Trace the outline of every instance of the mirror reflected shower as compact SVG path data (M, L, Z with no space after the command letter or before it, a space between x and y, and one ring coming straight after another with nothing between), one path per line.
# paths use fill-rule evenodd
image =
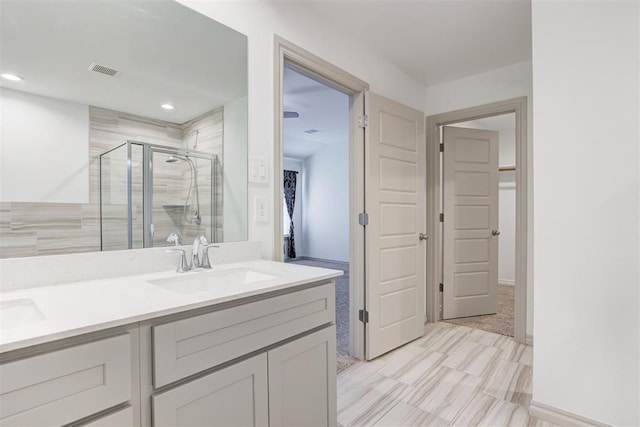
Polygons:
M175 245L176 235L184 242L189 242L198 236L205 235L209 241L215 242L219 241L216 231L221 228L222 217L216 210L216 191L220 190L216 184L216 165L218 157L214 154L134 141L127 142L100 155L100 211L101 249L105 251Z

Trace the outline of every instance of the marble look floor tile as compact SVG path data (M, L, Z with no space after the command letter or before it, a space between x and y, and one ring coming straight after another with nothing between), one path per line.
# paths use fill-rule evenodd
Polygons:
M444 427L449 426L449 422L412 406L403 402L399 402L374 424L377 427L399 427L397 426L410 427L426 426L435 427Z
M408 386L402 398L404 402L430 413L437 414L440 418L451 421L473 396L476 392L480 383L480 379L471 375L445 367L440 367L422 384L418 387L414 387Z
M338 403L337 414L338 422L346 426L371 426L383 416L400 401L400 398L404 393L407 386L388 378L387 377L375 384L353 384L348 389L338 393Z
M475 342L465 341L443 362L443 365L479 377L486 371L490 369L495 362L499 352L497 348L479 344Z
M513 338L442 322L426 325L424 336L371 362L360 362L338 375L338 422L345 427L372 425L381 426L443 425L462 426L513 426L554 427L550 424L528 416L528 408L531 398L532 348L516 342Z
M531 386L532 368L529 366L505 360L498 360L491 371L487 373L480 387L483 393L496 398L528 407L531 400Z

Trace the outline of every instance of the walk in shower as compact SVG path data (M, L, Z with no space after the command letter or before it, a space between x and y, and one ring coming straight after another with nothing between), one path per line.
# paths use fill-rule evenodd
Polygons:
M212 154L134 141L128 141L100 155L100 209L101 247L102 251L174 245L166 239L172 233L177 233L181 238L182 243L190 243L198 235L205 235L210 242L216 242L215 178L216 156Z

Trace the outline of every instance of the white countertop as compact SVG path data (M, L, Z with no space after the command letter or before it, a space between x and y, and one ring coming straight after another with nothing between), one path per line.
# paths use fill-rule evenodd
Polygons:
M263 294L304 284L333 278L343 275L342 271L260 260L214 266L211 270L201 270L184 273L170 271L83 282L55 285L0 293L0 310L25 309L25 320L17 322L6 317L0 324L0 353L78 335L147 320L158 317ZM148 281L152 280L178 278L194 283L199 281L196 276L209 274L213 277L229 270L240 271L251 271L275 277L268 277L253 273L259 280L249 283L234 283L224 280L203 290L185 293L180 291L178 284L169 289Z

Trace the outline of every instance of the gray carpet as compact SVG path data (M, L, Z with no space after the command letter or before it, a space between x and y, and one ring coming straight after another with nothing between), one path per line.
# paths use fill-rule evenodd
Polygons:
M349 356L349 269L341 263L335 263L304 259L286 260L287 263L291 263L317 267L334 269L344 271L344 275L340 277L336 278L336 328L337 350L336 354L337 368L338 373L354 364L358 360Z
M453 319L444 320L445 322L460 325L513 337L514 335L514 286L504 285L498 285L498 313L490 315L475 316Z

